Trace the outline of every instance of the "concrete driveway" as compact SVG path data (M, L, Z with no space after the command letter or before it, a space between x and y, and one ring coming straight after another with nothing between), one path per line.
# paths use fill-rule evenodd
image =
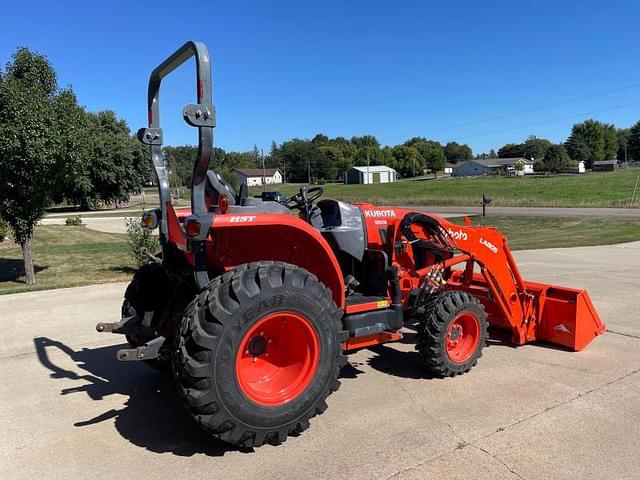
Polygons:
M417 364L409 333L404 342L352 354L351 365L343 369L342 388L330 398L327 413L312 420L310 430L278 447L267 446L246 453L208 439L196 429L181 408L170 381L142 364L123 364L114 360L120 337L94 333L95 322L117 319L124 283L24 294L0 296L0 318L4 333L0 338L0 438L0 462L3 479L59 478L141 478L300 479L304 478L449 479L640 479L640 269L640 242L625 245L516 252L524 277L588 289L610 332L598 338L584 352L574 353L538 346L512 347L493 338L478 366L465 376L443 380L425 378Z

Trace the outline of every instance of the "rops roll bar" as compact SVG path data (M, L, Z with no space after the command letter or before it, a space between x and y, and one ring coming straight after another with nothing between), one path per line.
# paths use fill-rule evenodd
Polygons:
M157 176L161 208L160 237L163 248L168 244L168 209L171 203L170 191L167 172L162 155L162 130L160 126L160 87L162 79L193 56L196 63L196 79L197 103L184 106L183 117L188 124L198 129L198 155L193 169L191 189L191 218L199 222L201 226L199 235L190 239L186 244L193 255L195 271L195 281L202 289L209 281L208 277L205 248L205 241L213 214L208 212L205 203L205 183L213 146L213 129L215 125L215 111L212 100L211 63L209 53L205 43L189 41L153 70L150 77L148 89L148 128L143 128L138 131L138 137L141 142L151 147L151 160Z
M204 217L210 217L205 205L204 190L206 177L213 146L213 129L215 125L215 111L212 100L211 63L207 46L201 42L188 41L168 58L153 70L149 79L148 92L148 128L141 128L137 134L139 141L151 147L151 160L157 176L162 216L160 231L164 242L167 238L167 203L171 202L170 192L167 172L162 155L162 130L160 126L160 88L162 79L193 56L196 63L196 77L197 103L184 106L183 117L188 124L198 129L198 154L193 170L191 190L191 201L192 215L200 219L204 225Z

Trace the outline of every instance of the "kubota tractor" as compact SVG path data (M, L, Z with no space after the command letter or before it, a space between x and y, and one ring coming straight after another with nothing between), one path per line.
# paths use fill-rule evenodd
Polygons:
M247 447L280 443L309 427L309 419L327 409L325 398L339 387L339 372L346 362L345 353L400 339L405 324L417 329L416 349L425 368L437 376L452 376L466 372L475 365L485 344L488 326L509 331L515 346L539 340L579 351L605 329L586 291L526 281L520 275L504 236L492 227L453 224L437 216L402 209L321 199L322 187L303 188L284 204L248 197L245 185L237 192L209 167L216 116L212 100L210 55L204 43L188 42L151 72L148 94L149 127L140 130L137 137L149 147L159 186L160 208L143 213L143 225L159 229L162 251L136 273L126 292L120 322L96 325L98 331L125 334L131 348L118 351L120 361L142 360L159 369L172 371L187 409L205 431L227 442ZM197 103L183 108L184 120L198 130L199 148L193 171L190 209L173 208L161 146L159 90L163 78L194 55L197 73Z

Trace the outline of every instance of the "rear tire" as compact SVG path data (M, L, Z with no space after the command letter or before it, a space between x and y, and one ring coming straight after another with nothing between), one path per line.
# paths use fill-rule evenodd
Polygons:
M176 340L174 368L180 393L190 413L204 430L223 441L244 447L256 447L265 443L280 444L290 435L299 433L309 428L309 419L327 408L325 398L339 387L338 375L346 360L342 353L341 310L334 304L331 292L312 274L301 268L281 262L257 262L243 265L214 279L186 309Z
M467 372L475 365L482 354L482 350L486 342L488 326L487 317L483 305L473 296L463 291L446 291L432 295L425 304L425 312L419 322L416 347L422 364L434 375L440 377L450 377Z

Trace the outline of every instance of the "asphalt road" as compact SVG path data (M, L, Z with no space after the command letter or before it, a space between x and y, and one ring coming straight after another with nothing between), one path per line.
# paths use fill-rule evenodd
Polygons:
M593 301L611 331L596 339L584 352L574 353L535 345L515 348L493 338L478 366L465 376L443 380L425 378L417 364L409 333L406 342L362 351L350 357L351 365L344 369L341 389L329 398L329 410L311 421L310 430L278 447L267 446L246 453L208 439L197 430L182 410L170 381L140 363L122 364L114 359L121 338L94 332L95 323L117 319L124 283L22 294L0 296L0 320L4 331L0 339L0 465L3 479L63 478L94 479L130 478L313 479L337 478L414 479L640 479L640 297L637 292L640 275L640 242L621 245L515 252L525 278L590 289Z

